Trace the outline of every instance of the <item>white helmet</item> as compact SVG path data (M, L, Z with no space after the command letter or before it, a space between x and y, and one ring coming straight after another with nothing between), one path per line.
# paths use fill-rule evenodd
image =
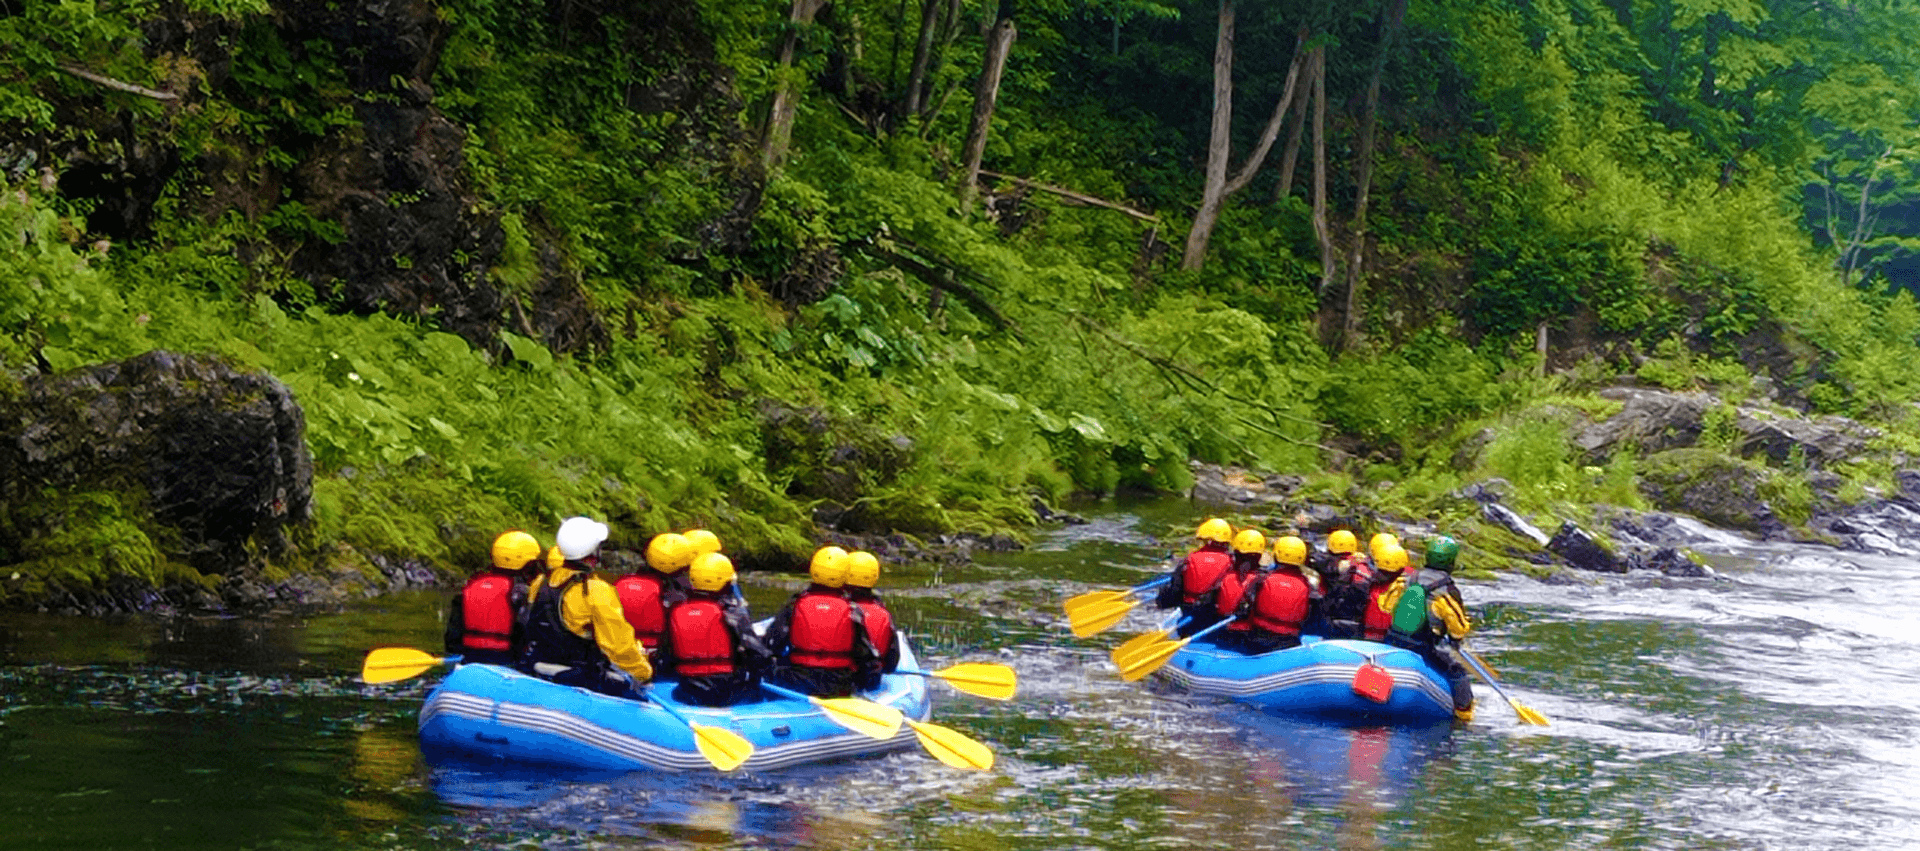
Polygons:
M609 534L609 528L606 524L584 517L571 517L562 523L556 535L556 546L564 558L571 560L578 560L590 555L605 541Z

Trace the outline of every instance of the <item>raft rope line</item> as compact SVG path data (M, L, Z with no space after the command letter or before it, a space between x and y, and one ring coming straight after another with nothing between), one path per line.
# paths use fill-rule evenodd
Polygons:
M583 721L578 715L532 705L501 702L470 695L441 692L422 709L422 727L442 713L470 720L483 721L496 714L500 725L556 737L648 767L671 770L701 770L709 765L696 751L675 749ZM852 732L757 747L746 767L765 770L816 761L914 747L918 740L912 729L904 729L885 743Z
M1348 685L1361 666L1322 662L1296 667L1251 679L1242 679L1201 675L1176 664L1167 666L1163 671L1197 694L1232 697L1250 696L1289 687L1320 683ZM1397 688L1404 687L1415 689L1437 704L1452 709L1451 693L1416 671L1404 668L1387 668ZM1359 650L1332 642L1320 642L1325 645L1347 651L1364 659L1371 658ZM1194 654L1218 656L1201 651Z
M422 728L442 713L476 722L500 724L564 739L653 768L672 770L701 770L710 765L693 747L689 730L689 750L675 749L592 723L575 714L532 704L510 702L440 689L423 706L418 726ZM917 746L917 733L905 727L885 743L852 732L757 747L745 767L763 770L846 756L854 756ZM909 696L915 677L890 674L888 687L870 698L883 703ZM685 706L682 710L697 721L727 728L732 716L727 711ZM819 709L760 715L762 719L814 720L820 717ZM931 714L931 702L924 702L916 720L925 721ZM501 679L525 678L524 674L502 672ZM909 660L903 655L903 667Z

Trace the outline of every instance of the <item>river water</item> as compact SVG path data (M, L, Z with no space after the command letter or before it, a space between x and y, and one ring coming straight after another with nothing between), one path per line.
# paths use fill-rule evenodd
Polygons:
M1920 599L1920 572L1910 560L1797 545L1757 544L1702 529L1696 550L1723 575L1716 579L1581 575L1562 585L1515 577L1463 587L1481 627L1472 641L1521 701L1551 718L1551 727L1524 727L1484 684L1476 722L1461 728L1351 730L1304 723L1117 680L1104 651L1153 623L1144 613L1106 635L1076 640L1066 630L1058 601L1076 592L1148 580L1196 515L1184 501L1091 507L1091 522L1043 535L1032 549L957 568L891 570L881 589L930 668L962 660L1005 661L1021 673L1021 696L1000 704L940 689L934 719L981 739L1000 754L993 772L956 772L917 752L755 775L577 775L424 763L412 727L433 675L379 687L357 683L358 662L370 646L399 644L437 650L446 593L392 595L339 612L246 619L87 619L0 614L0 849L589 849L662 848L1119 849L1874 849L1920 848L1920 653L1909 600ZM754 610L768 613L799 585L798 577L747 576Z

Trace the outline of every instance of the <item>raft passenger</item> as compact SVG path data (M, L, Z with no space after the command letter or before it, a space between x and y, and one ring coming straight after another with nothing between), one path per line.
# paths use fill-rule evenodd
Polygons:
M1205 597L1211 601L1214 617L1221 619L1236 615L1247 591L1259 570L1266 548L1264 535L1256 529L1244 529L1236 533L1232 541L1231 569L1221 578L1215 590ZM1248 653L1253 626L1250 618L1242 617L1213 634L1213 642L1224 648Z
M591 574L598 561L597 550L608 535L608 526L584 517L573 517L563 522L556 536L557 543L548 556L549 572L532 583L525 626L526 644L517 664L521 670L562 684L582 687L617 696L630 696L653 675L644 647L636 640L612 585Z
M1210 601L1203 598L1216 587L1232 566L1229 547L1233 532L1226 520L1218 518L1209 518L1196 529L1195 538L1202 542L1200 547L1191 552L1172 569L1169 582L1162 587L1154 599L1156 607L1162 609L1179 607L1183 620L1177 632L1182 637L1189 636L1220 620Z
M1235 612L1252 627L1246 639L1246 653L1264 653L1299 646L1303 629L1316 610L1316 597L1306 573L1308 546L1299 536L1287 535L1276 540L1273 549L1274 562L1270 568L1253 578Z
M695 553L689 540L676 532L657 535L650 541L645 553L646 568L621 576L613 584L626 621L632 628L636 639L649 653L650 663L658 668L663 658L658 651L666 625L666 614L669 608L688 595L677 578L693 560Z
M810 585L787 603L766 628L766 645L776 664L770 678L790 687L817 696L850 696L859 684L878 681L879 660L865 626L862 608L850 602L842 589L846 581L848 553L838 546L826 546L814 553L809 566Z
M883 674L897 671L900 659L900 645L892 614L879 599L873 589L879 579L881 570L877 556L864 550L849 552L847 573L844 587L848 597L861 611L865 629L880 661L879 672ZM878 688L878 679L870 683L862 683L862 689Z
M1331 572L1323 576L1321 591L1324 598L1326 622L1325 636L1329 638L1360 638L1363 631L1362 624L1365 608L1370 599L1374 573L1370 558L1358 551L1356 537L1348 530L1337 530L1328 536L1328 551L1333 556Z
M1459 550L1458 542L1448 536L1440 536L1428 542L1424 567L1408 572L1380 597L1377 606L1393 613L1385 643L1416 651L1432 667L1449 679L1456 718L1463 722L1471 721L1473 698L1470 676L1464 666L1442 646L1443 641L1456 644L1470 632L1472 625L1465 610L1462 596L1452 576Z
M688 569L689 597L670 606L661 654L679 681L673 697L687 703L706 706L727 706L757 695L759 677L766 668L767 652L752 628L745 606L729 606L730 588L735 578L734 566L726 556L713 552L701 554Z
M528 565L537 564L542 548L530 534L519 530L511 530L498 536L491 546L491 566L472 577L455 598L450 607L444 638L446 654L462 656L461 662L512 666L517 650L524 644L521 616L526 607L530 580Z

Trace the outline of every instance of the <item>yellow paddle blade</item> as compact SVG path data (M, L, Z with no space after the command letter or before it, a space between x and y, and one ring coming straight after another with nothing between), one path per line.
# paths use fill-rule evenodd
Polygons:
M809 697L810 702L823 709L831 720L848 729L876 739L887 740L898 734L904 719L903 713L898 709L870 701L854 698L827 698Z
M1080 609L1089 607L1094 605L1114 602L1125 599L1129 596L1128 592L1116 590L1100 590L1084 593L1068 599L1063 604L1063 609L1070 618Z
M1140 634L1115 647L1110 653L1117 667L1125 667L1125 661L1138 656L1163 641L1167 640L1171 634L1170 629Z
M720 771L730 771L740 766L754 753L754 746L738 734L726 729L688 722L695 736L697 749Z
M1166 664L1173 655L1193 639L1187 639L1179 641L1164 641L1154 645L1123 664L1116 661L1121 678L1127 682L1133 682L1143 678Z
M1543 714L1509 697L1509 703L1522 723L1538 726L1549 726L1549 721Z
M1017 687L1017 674L1009 666L991 663L963 663L927 673L946 682L962 692L996 700L1009 700L1014 697Z
M1115 625L1141 603L1137 601L1123 600L1084 608L1070 615L1070 626L1076 637L1087 637L1104 631Z
M982 743L955 730L941 725L906 719L927 752L943 763L954 768L977 770L988 770L994 765L995 753Z
M419 650L405 647L388 647L371 650L363 663L361 677L364 682L371 684L387 683L408 679L441 664L447 660Z

